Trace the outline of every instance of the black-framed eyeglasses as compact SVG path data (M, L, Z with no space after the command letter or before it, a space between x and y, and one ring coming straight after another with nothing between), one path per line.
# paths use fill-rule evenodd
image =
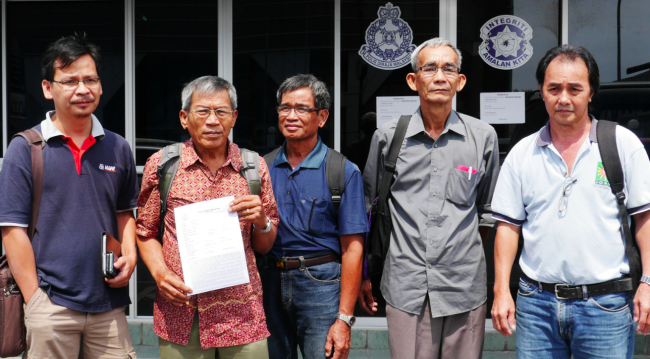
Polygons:
M442 69L443 74L447 77L455 77L458 73L458 67L451 65L447 65L440 67L433 65L426 65L414 69L414 72L422 71L422 77L432 77L437 73L439 69Z
M560 199L559 204L558 210L560 215L564 215L566 213L568 206L568 198L571 193L573 184L578 181L572 177L567 175L564 182L563 186L562 195Z
M72 80L60 81L52 80L51 82L57 83L61 85L63 88L68 89L76 89L79 85L79 83L83 83L86 87L91 88L96 88L99 86L100 82L100 78L90 78L92 79L78 80Z
M280 115L287 116L290 114L292 110L295 111L296 115L301 116L307 116L309 113L314 112L318 112L323 109L317 108L299 107L281 106L277 106L277 111Z
M205 119L209 117L212 112L214 112L216 117L221 120L230 118L235 110L231 110L227 108L219 108L214 110L205 108L194 110L190 110L190 112L194 113L197 117L201 119Z

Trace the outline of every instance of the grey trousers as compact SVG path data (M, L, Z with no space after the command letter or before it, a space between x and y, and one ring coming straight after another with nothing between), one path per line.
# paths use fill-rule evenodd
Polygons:
M428 297L420 314L416 315L404 312L387 304L386 310L391 358L396 359L470 359L482 357L483 342L485 333L486 303L471 311L445 317L431 318Z

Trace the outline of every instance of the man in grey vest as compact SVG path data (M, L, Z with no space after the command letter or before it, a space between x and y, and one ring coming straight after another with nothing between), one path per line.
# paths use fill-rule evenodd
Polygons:
M491 223L490 203L499 168L497 135L490 125L452 110L452 101L456 92L462 90L467 78L459 73L462 55L448 40L434 37L421 45L411 54L413 73L407 74L407 84L420 96L420 107L410 119L399 154L388 201L392 226L390 242L381 280L381 291L387 302L386 308L391 356L397 358L480 358L483 342L487 299L486 266L482 244ZM394 120L382 126L374 134L364 174L366 206L369 211L382 179L385 163L398 121ZM372 296L370 280L365 279L359 297L360 305L371 314L378 308Z

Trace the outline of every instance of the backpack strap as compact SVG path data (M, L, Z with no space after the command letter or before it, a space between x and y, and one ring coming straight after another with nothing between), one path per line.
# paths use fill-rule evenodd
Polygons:
M269 168L272 164L272 163L279 153L280 149L281 151L282 146L281 146L279 147L278 147L269 153L264 156L263 157Z
M402 143L404 139L408 125L412 116L408 115L402 115L398 121L394 135L391 144L389 148L388 157L384 164L384 172L382 176L382 180L378 189L378 201L382 203L386 202L391 183L396 169L396 163Z
M12 139L18 136L22 137L27 141L30 146L31 151L32 177L33 186L32 187L32 211L27 231L30 241L33 239L36 227L36 224L41 202L43 183L43 161L42 152L46 142L45 141L40 132L34 129L27 129L12 136Z
M182 148L182 143L177 143L166 146L163 150L161 160L157 167L156 175L157 175L159 181L160 205L160 226L158 238L161 242L162 241L164 230L164 219L167 209L168 202L167 202L170 190L179 165Z
M616 197L624 235L626 252L630 268L630 276L632 280L634 291L638 287L641 273L641 264L639 255L634 246L635 242L631 232L628 220L628 212L625 203L626 196L624 192L624 175L617 147L616 138L616 131L617 123L609 121L599 120L597 123L597 138L601 157L607 178L612 192Z
M251 195L260 195L261 191L261 182L259 170L260 169L259 156L257 152L251 151L247 149L242 148L241 153L244 166L239 173L246 179L249 187L249 191Z
M342 196L345 190L345 167L346 157L337 151L329 149L326 162L326 175L328 186L334 207L337 213L340 205Z

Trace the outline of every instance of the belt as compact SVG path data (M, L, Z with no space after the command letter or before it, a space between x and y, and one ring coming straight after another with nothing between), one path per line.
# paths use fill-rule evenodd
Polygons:
M600 283L587 285L577 285L545 283L534 280L522 273L522 277L529 282L540 285L543 290L555 294L557 299L584 299L589 297L633 290L631 278L624 278L619 280Z
M281 257L283 258L269 256L267 260L269 266L278 268L283 269L294 269L301 268L301 262L304 262L304 267L309 267L336 261L340 258L337 254L331 254L324 256L306 259L302 257Z

